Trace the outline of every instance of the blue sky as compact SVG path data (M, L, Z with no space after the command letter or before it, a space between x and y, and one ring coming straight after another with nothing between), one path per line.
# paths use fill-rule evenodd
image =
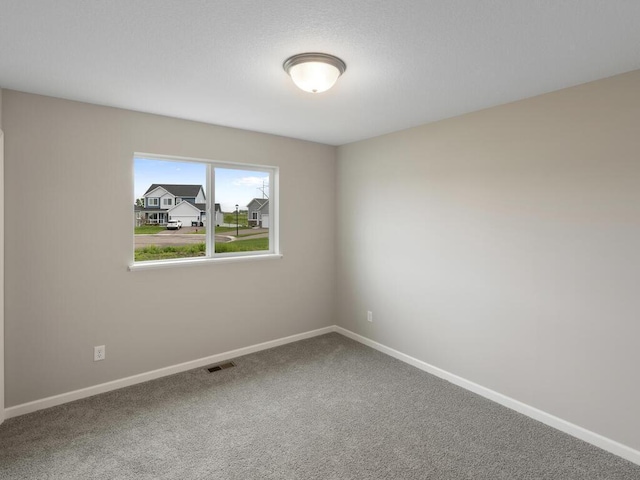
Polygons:
M142 158L134 158L134 191L136 199L142 197L151 184L156 183L179 184L193 184L202 185L207 195L206 186L206 164L197 162L151 160ZM222 210L227 212L235 210L235 203L243 210L251 199L263 197L261 190L263 183L267 187L265 191L268 196L268 174L260 171L240 170L216 167L216 203L221 203Z

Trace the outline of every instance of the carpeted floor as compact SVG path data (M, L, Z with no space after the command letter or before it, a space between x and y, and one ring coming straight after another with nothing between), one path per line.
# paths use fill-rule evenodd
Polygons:
M640 479L640 467L603 451L337 334L330 334L235 359L236 367L212 373L198 369L8 420L0 428L0 479L210 479L391 479L582 479Z

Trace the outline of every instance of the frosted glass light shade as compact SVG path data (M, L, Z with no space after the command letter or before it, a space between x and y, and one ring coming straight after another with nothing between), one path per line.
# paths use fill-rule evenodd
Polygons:
M309 62L307 63L301 63L290 68L289 74L296 85L302 90L313 93L318 93L326 91L333 86L340 75L340 71L335 67L326 63L316 62Z
M338 58L330 55L317 53L309 53L307 54L301 54L291 57L284 63L283 67L298 87L303 90L312 93L320 93L329 89L334 85L338 78L346 69L346 64Z

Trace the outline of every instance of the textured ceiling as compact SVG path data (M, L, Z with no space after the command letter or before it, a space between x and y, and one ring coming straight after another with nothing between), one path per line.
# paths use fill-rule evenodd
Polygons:
M640 68L640 0L379 0L251 0L218 1L207 0L0 0L0 87L241 128L338 145L469 112ZM298 90L281 68L288 56L307 51L327 52L340 57L347 63L347 71L330 92L314 95Z

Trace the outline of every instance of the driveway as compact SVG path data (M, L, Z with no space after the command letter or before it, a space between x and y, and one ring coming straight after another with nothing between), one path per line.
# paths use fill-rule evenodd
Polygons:
M134 235L134 244L136 249L151 245L164 246L183 246L205 242L205 234L197 234L179 233L173 232L169 233L163 232L164 233L145 235ZM228 242L232 240L232 238L225 236L215 235L215 242Z
M151 245L164 246L183 246L205 242L205 234L195 233L204 229L201 227L184 227L178 230L165 230L155 234L142 234L134 235L135 249ZM253 235L246 238L260 238L268 236L268 229L239 229L240 240L243 235ZM235 231L224 234L219 234L215 235L215 242L227 243L235 240Z

